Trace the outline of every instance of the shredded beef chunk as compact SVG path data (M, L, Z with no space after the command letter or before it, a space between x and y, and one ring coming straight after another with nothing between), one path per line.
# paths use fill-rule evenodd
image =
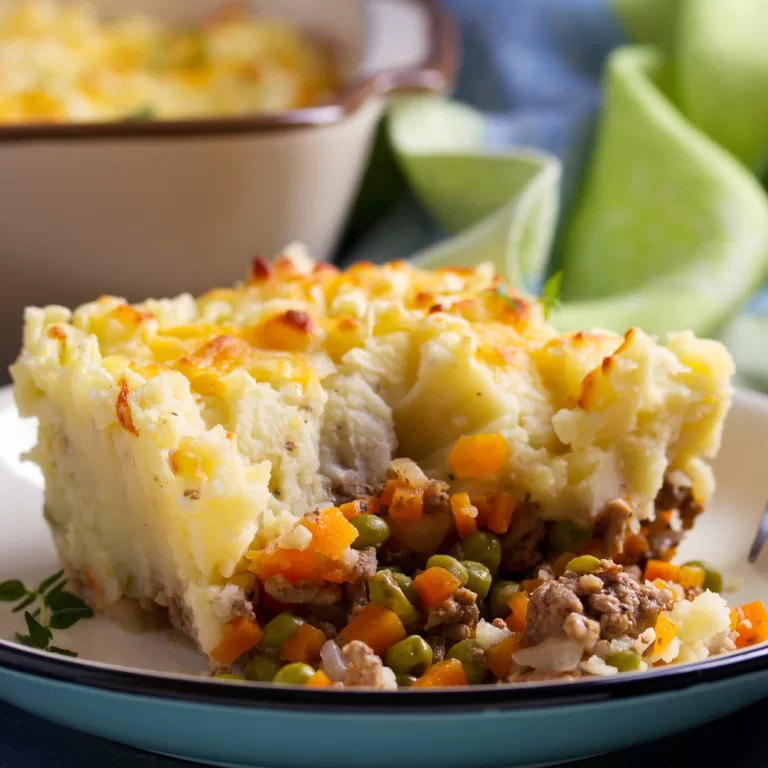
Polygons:
M532 644L537 644L549 637L566 636L580 639L588 646L593 647L598 638L594 637L595 623L599 626L599 637L606 640L627 636L635 638L654 622L660 611L671 609L674 601L670 591L660 590L650 584L639 583L613 562L603 560L597 573L582 575L568 572L556 582L547 582L534 590L529 603L526 636Z
M448 492L448 485L440 481L431 481L426 487L424 495L424 510L426 514L438 513L446 510L450 512L450 496Z
M541 561L543 556L541 550L542 544L547 534L545 522L540 518L538 506L531 502L525 501L517 506L511 521L509 530L502 543L504 564L508 570L513 572L525 570L533 567Z
M616 499L607 503L598 520L594 534L601 540L603 552L606 557L613 557L623 553L628 524L631 517L631 509L625 500Z
M361 583L351 584L347 583L343 584L343 593L344 603L350 616L356 616L369 602L367 586L365 583Z
M376 549L373 547L368 547L360 550L357 562L352 570L350 577L354 583L367 582L371 580L376 573L377 563Z
M476 604L477 597L475 593L465 588L459 588L448 598L430 610L426 619L425 629L428 630L440 627L440 633L449 641L458 642L469 638L471 628L475 626L479 619L479 610Z
M342 651L348 663L347 669L344 676L343 683L345 687L369 687L379 689L387 689L396 688L395 676L390 669L385 667L377 654L367 645L360 641L353 641L343 647Z
M556 581L547 581L536 589L531 596L528 608L527 618L526 635L531 644L537 644L549 637L562 635L566 619L573 613L580 614L584 613L581 601L577 596L562 580Z
M306 604L315 605L333 605L341 600L342 594L339 585L327 583L323 584L317 584L305 581L301 581L294 585L280 575L269 577L264 584L264 590L272 597L282 603Z
M428 634L424 636L432 649L433 655L433 663L437 663L441 661L445 658L446 650L446 640L442 635L432 634Z

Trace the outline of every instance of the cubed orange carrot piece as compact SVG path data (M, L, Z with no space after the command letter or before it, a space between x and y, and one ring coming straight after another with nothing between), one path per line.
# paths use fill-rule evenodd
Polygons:
M465 686L469 684L462 663L457 659L448 659L431 665L422 676L411 685L415 688L446 687Z
M647 580L652 581L656 579L661 579L665 581L679 582L680 568L670 563L656 559L651 559L647 561L644 577Z
M506 534L509 528L516 505L516 499L510 494L504 491L496 501L488 520L487 527L495 533L501 535Z
M316 553L310 549L302 551L293 549L285 549L271 546L259 553L256 562L248 569L255 572L263 582L276 575L281 575L293 584L303 580L316 582L321 579L320 571L321 563Z
M488 652L487 656L488 660L488 667L497 679L504 679L508 674L513 662L512 655L526 645L523 636L518 634L513 634L492 646Z
M476 521L478 528L483 528L487 527L490 518L495 506L495 497L483 495L472 500L475 507L478 511Z
M348 521L362 514L378 514L380 506L378 498L373 497L368 497L359 499L340 505L339 509Z
M679 573L678 582L684 589L695 588L702 588L706 577L706 572L704 568L694 565L686 565L679 568Z
M454 591L461 586L461 580L453 574L445 569L436 566L429 568L416 576L412 583L414 588L417 592L425 609L429 610L445 600L452 595Z
M406 631L399 617L393 612L376 603L370 602L343 628L341 635L344 641L348 643L354 640L359 640L366 644L376 653L381 656L385 654L388 648L406 637Z
M677 623L663 614L660 614L654 627L656 635L653 647L653 655L659 655L667 649L677 634L678 628Z
M510 609L510 613L505 620L510 630L517 633L521 633L525 630L527 622L527 615L529 600L528 596L524 591L519 591L511 594L507 602Z
M449 456L449 461L455 475L459 478L487 477L495 475L503 466L509 458L510 450L506 440L501 434L486 434L466 435L459 438L454 445Z
M416 520L422 517L424 513L424 488L414 488L406 486L395 488L388 512L389 516L396 519L401 519Z
M384 487L379 493L377 497L379 504L383 506L389 506L393 500L394 493L398 486L396 482L392 480L388 480Z
M218 644L211 652L211 657L222 664L231 664L244 653L257 645L263 639L263 631L257 622L241 616L231 619L224 627L221 639Z
M336 507L331 507L322 510L311 518L305 519L304 524L312 534L311 548L332 559L339 559L358 536L358 531L344 516L342 512Z
M313 665L320 659L320 651L326 640L325 633L308 623L304 623L297 629L289 639L284 642L280 648L280 653L282 660L290 662L300 662Z
M737 648L741 648L753 645L768 640L768 614L762 601L756 601L741 606L740 608L743 619L737 628L738 635L736 639L736 644Z
M624 545L624 554L632 560L638 560L649 548L649 544L647 538L640 534L632 534L626 538Z
M309 687L321 688L330 686L332 682L322 670L317 670L313 676L309 679L305 685Z
M477 525L476 518L478 513L477 509L473 506L467 493L458 493L451 496L450 501L453 516L457 532L462 539L477 531Z
M524 593L530 594L536 589L544 583L544 580L539 578L535 578L531 579L525 579L520 582L521 587Z

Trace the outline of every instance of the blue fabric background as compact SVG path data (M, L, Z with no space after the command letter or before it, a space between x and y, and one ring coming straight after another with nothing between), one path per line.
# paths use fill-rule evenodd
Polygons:
M465 51L464 65L456 94L458 98L487 113L487 146L492 149L520 143L558 154L565 162L564 200L566 204L581 173L594 118L600 102L599 76L608 50L627 41L615 17L602 0L445 0L462 22ZM42 722L0 703L0 768L73 768L81 766L105 766L125 768L183 765L177 762L142 753ZM443 235L413 200L405 200L389 213L354 250L370 258L371 249L386 258L404 257ZM768 294L761 301L768 313Z

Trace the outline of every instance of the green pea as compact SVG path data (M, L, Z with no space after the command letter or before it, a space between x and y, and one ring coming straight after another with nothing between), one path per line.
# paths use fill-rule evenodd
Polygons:
M306 621L290 612L282 612L276 616L264 626L264 635L260 645L265 648L279 649Z
M701 561L690 561L684 564L689 567L693 565L703 568L705 571L705 579L702 588L714 592L721 592L723 588L723 578L721 573L717 570L712 568Z
M520 591L520 587L519 583L512 581L499 581L492 586L489 601L489 606L491 614L494 618L505 618L510 614L510 609L507 602L513 593Z
M405 675L414 673L418 675L423 673L431 664L433 659L433 652L431 647L420 635L412 635L390 647L386 652L385 663L397 674Z
M427 561L426 568L439 567L451 573L459 579L462 587L466 585L469 577L467 570L458 560L448 555L433 555Z
M304 663L296 662L285 666L277 672L272 681L277 684L296 685L304 685L315 674L315 670L309 665Z
M625 672L634 671L640 669L641 661L639 654L631 650L623 650L609 654L605 660L608 665L616 668L621 672Z
M395 581L411 604L417 607L420 603L420 599L418 594L413 586L411 578L403 573L393 573L392 575Z
M556 551L563 552L571 551L577 552L583 549L592 536L592 530L579 527L570 521L566 520L560 520L555 523L550 532L549 540L551 545Z
M578 574L587 574L594 573L600 569L600 561L597 557L590 555L582 555L571 560L566 566L566 571L571 571Z
M486 656L482 649L475 640L464 640L454 645L450 650L447 656L450 659L456 659L461 662L468 680L472 684L479 684L484 682L487 678L488 668Z
M214 677L218 679L235 681L239 682L243 682L242 678L230 673L217 673Z
M358 531L358 535L352 544L352 548L360 550L371 546L377 548L383 545L389 539L390 533L389 526L385 520L377 515L365 514L361 514L356 517L351 519L350 522Z
M418 678L412 675L402 674L400 675L396 675L396 682L399 688L406 688L410 687L415 683Z
M502 548L498 537L489 531L477 531L464 538L461 545L464 555L463 559L481 563L493 574L497 573L501 563L502 555Z
M476 594L480 599L485 598L491 588L492 580L492 575L489 569L481 563L472 561L464 560L461 563L468 572L469 577L466 585L468 589Z
M245 679L252 681L265 682L271 682L281 667L281 661L273 654L260 652L255 654L245 667L244 672Z
M368 584L369 597L372 602L377 603L396 613L404 624L411 624L418 620L419 615L398 584L394 576L385 571L381 571L374 576Z

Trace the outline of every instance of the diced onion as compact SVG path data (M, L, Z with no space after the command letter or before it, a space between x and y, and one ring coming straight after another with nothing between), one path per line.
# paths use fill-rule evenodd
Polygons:
M583 652L583 646L576 641L569 638L560 638L550 637L538 645L520 650L513 654L514 661L523 666L530 667L538 671L555 673L571 671L576 668L581 660Z
M481 648L486 652L499 642L512 634L508 629L501 629L484 620L480 620L476 627L476 641Z
M348 665L340 647L332 640L327 640L321 648L320 653L322 661L322 670L332 682L342 682Z

